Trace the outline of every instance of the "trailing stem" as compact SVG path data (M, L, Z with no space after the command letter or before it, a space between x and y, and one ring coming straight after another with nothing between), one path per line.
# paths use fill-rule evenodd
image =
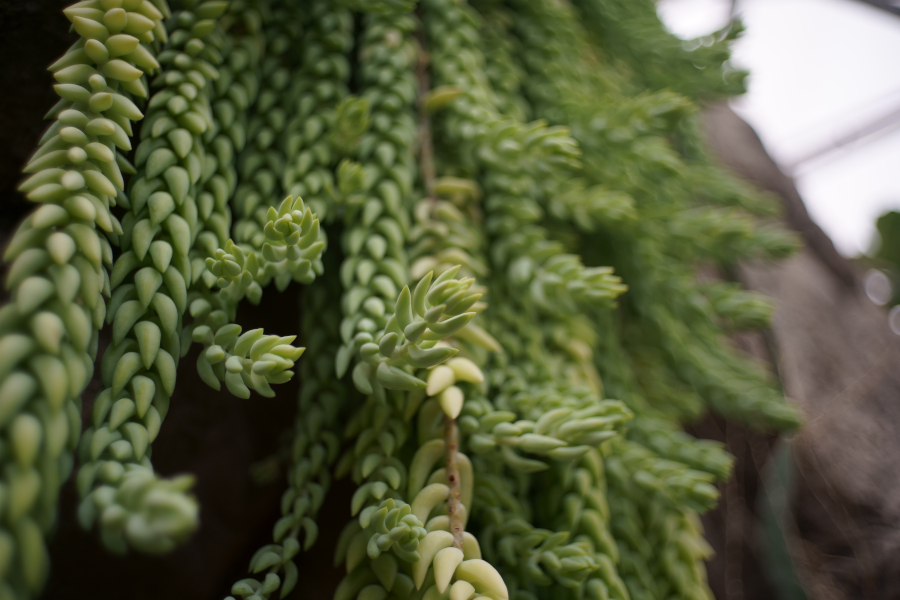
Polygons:
M418 114L419 118L418 129L419 159L421 174L428 199L432 202L436 202L435 187L435 179L434 154L429 115L425 106L430 90L429 62L430 58L426 49L424 32L420 30L417 35L420 44L416 69L416 75L418 82L419 93Z
M463 538L464 528L463 516L460 510L461 502L461 495L460 478L458 464L458 429L456 419L444 415L444 422L445 460L449 491L447 503L447 508L450 521L450 531L453 536L453 546L459 549L463 548L464 536Z
M419 100L418 113L419 119L418 130L419 160L422 177L428 200L432 204L436 202L435 187L436 176L434 162L434 155L429 114L425 104L430 92L429 59L424 31L420 29L417 35L420 45L416 69L419 91ZM461 493L458 463L458 428L456 419L445 415L444 420L445 462L449 490L447 502L447 509L450 521L450 531L453 536L453 547L462 549L464 540L464 523L461 508Z

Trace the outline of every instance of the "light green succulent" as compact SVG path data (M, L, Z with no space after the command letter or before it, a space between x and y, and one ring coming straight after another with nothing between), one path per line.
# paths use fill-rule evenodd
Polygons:
M650 0L344 0L181 0L170 9L164 0L86 0L64 10L80 40L52 67L60 99L20 189L37 207L14 234L4 254L11 301L0 310L0 598L37 598L49 571L44 539L55 523L58 491L77 465L78 520L115 552L167 553L202 526L190 475L161 479L149 459L176 385L179 361L194 342L202 346L195 366L203 382L242 398L272 395L299 370L301 387L286 468L287 480L271 542L249 555L249 576L233 584L231 594L249 600L285 597L298 586L300 552L317 551L318 515L335 477L351 477L356 487L335 559L347 571L334 596L338 600L475 600L710 598L702 561L710 556L697 517L717 501L715 483L729 476L731 459L718 444L686 435L680 427L709 409L760 427L793 428L799 417L763 373L730 349L724 337L730 329L765 326L772 312L766 300L728 283L698 283L693 266L788 253L795 241L774 224L771 201L729 178L705 156L694 117L696 99L739 91L742 74L728 67L725 40L689 53L661 27ZM282 292L293 281L304 285L301 338L245 329L235 321L239 302L259 303L266 287ZM84 417L80 397L99 362L100 389ZM111 343L98 358L99 330L108 326Z

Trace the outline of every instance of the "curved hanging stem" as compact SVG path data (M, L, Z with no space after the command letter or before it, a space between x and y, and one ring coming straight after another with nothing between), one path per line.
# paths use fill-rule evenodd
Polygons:
M416 69L419 91L419 103L418 110L419 114L418 133L419 161L423 182L425 186L426 195L431 202L436 201L435 189L435 176L434 155L429 114L424 105L430 91L430 76L428 71L430 60L426 47L424 32L420 29L417 33L419 44L418 59Z
M461 493L460 478L457 460L458 454L458 429L456 419L449 418L445 414L444 422L445 462L449 489L447 506L450 523L450 531L453 536L453 546L459 549L463 549L463 540L464 526L461 511Z
M419 90L419 120L418 129L419 163L427 197L433 205L437 200L435 193L435 178L434 153L429 115L425 107L425 101L430 91L430 78L428 69L430 60L427 50L424 30L419 29L417 36L420 45L416 73ZM458 465L458 429L456 420L445 415L444 420L445 463L449 489L447 507L450 523L450 531L453 536L453 546L459 549L463 548L464 525L461 510L461 502L460 479Z

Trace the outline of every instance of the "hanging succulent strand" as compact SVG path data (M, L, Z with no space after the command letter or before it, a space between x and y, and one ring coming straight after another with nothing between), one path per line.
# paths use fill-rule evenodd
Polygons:
M314 277L312 266L322 251L316 217L297 199L288 198L276 209L269 207L262 248L241 248L228 238L231 216L228 204L236 182L231 165L219 162L207 149L233 156L232 144L240 149L246 139L241 120L230 124L227 136L218 136L218 123L213 118L210 81L224 73L233 80L226 93L239 105L248 106L255 95L253 77L242 80L241 69L252 68L252 62L234 52L231 64L220 72L224 52L231 52L233 41L219 30L214 19L226 6L215 3L215 13L203 6L174 15L170 47L161 55L163 88L151 98L145 137L135 157L140 170L131 183L132 203L124 222L123 251L111 275L112 296L108 320L113 321L113 342L103 360L105 388L94 403L94 425L82 438L79 489L85 497L78 512L84 527L90 527L97 519L105 544L115 551L125 551L128 545L147 552L167 552L197 527L197 506L185 493L192 480L189 476L163 482L154 475L145 450L158 432L174 387L177 362L191 340L205 345L197 364L202 378L217 390L223 380L233 394L248 398L252 389L266 396L275 395L269 384L287 381L293 373L289 369L303 351L290 345L294 337L264 336L262 330L243 332L233 321L236 304L245 296L258 301L262 286L285 273L309 281ZM244 7L252 36L260 17L255 7ZM182 318L189 305L194 322L182 331ZM236 91L243 82L244 95Z
M353 18L350 11L325 1L315 1L302 10L306 19L301 64L293 73L291 88L293 111L280 141L285 155L285 164L281 180L284 191L295 196L303 196L323 221L330 222L336 217L335 205L343 201L345 193L353 189L353 182L340 179L344 171L334 172L341 157L352 152L369 126L367 102L349 97L350 72L350 56L353 46Z
M264 599L278 593L285 598L298 583L299 572L294 562L298 554L311 548L318 538L317 514L323 503L331 483L330 469L339 453L340 443L338 418L346 400L347 391L335 380L333 372L340 317L339 308L331 301L339 287L335 272L328 264L322 285L313 287L304 294L302 305L304 341L313 360L303 360L300 373L303 382L299 398L294 437L290 446L290 463L288 467L288 486L281 498L282 517L274 524L272 543L262 546L251 557L248 570L253 576L237 581L231 588L232 597Z
M331 300L339 289L338 280L332 275L320 286L304 294L302 331L313 361L303 361L301 369L302 385L294 436L290 448L291 461L288 470L288 487L281 499L282 516L273 527L273 543L263 546L251 557L249 571L254 574L265 573L262 581L252 577L237 581L230 590L233 596L267 598L278 590L281 597L287 596L298 582L298 571L293 559L301 549L300 536L303 532L302 550L308 551L319 537L316 517L330 486L330 470L338 455L340 444L338 418L347 393L334 378L334 364L339 338L340 310ZM302 177L302 183L291 183L291 192L311 194L310 204L323 214L333 214L327 196L329 188L333 194L333 158L340 150L322 131L324 124L334 123L333 107L329 103L345 96L349 69L341 67L350 48L351 19L348 11L334 8L326 2L315 2L311 8L312 17L302 25L299 11L276 12L284 38L291 39L302 26L308 39L299 75L290 86L282 88L281 106L296 111L298 118L287 124L286 132L280 136L278 148L283 152L287 175L281 183L287 183L297 176ZM303 127L302 116L319 121L319 131ZM323 161L314 170L310 166L317 160ZM291 67L288 56L282 69ZM269 106L263 112L272 112Z
M360 358L352 374L356 388L369 395L361 423L375 423L360 434L374 442L380 422L389 425L390 433L384 430L376 437L381 448L366 455L358 444L349 459L356 457L353 473L366 479L353 498L352 514L359 512L359 524L353 523L343 532L337 559L346 558L348 575L337 590L336 598L350 598L358 594L391 594L400 598L430 596L446 593L453 577L457 579L450 594L472 595L477 587L506 599L509 593L496 570L481 559L475 538L463 533L466 503L471 504L472 473L469 458L456 452L457 443L452 435L448 444L423 432L422 425L442 412L452 425L464 402L461 390L439 375L443 362L458 352L444 341L462 330L476 313L466 311L482 294L470 291L472 279L454 279L458 265L435 277L429 272L411 291L407 286L398 294L393 314L388 315L383 329L361 340ZM402 29L385 28L386 18L370 16L367 24L371 33L363 36L404 54L404 61L391 61L408 69L402 76L413 84L411 100L415 100L414 66L421 58L410 42L414 21ZM409 436L407 423L419 413L419 447L408 466L391 457L390 466L374 473ZM427 137L419 130L419 139L427 142L419 149L426 166L425 185L430 188L431 170ZM382 60L390 55L364 45L360 58ZM481 379L480 371L469 361L454 359L468 365L464 379ZM412 579L397 574L397 559L410 564ZM433 472L434 463L447 453L452 477L446 468ZM431 368L427 383L413 375L413 369ZM428 397L440 394L440 405L433 400L423 404L423 390ZM373 125L378 128L378 102L373 102ZM448 516L428 517L442 505ZM409 480L407 503L403 491L407 472ZM368 560L358 554L363 547Z
M445 467L448 484L447 512L449 519L449 530L453 537L452 547L462 551L464 544L464 508L461 503L461 488L458 458L459 451L457 416L462 407L462 403L456 399L449 399L450 392L444 391L441 396L443 414ZM431 130L428 111L425 105L431 91L430 79L428 69L427 41L421 33L418 37L420 47L416 70L418 83L419 99L418 150L420 171L425 190L426 202L432 204L436 201L435 192L436 182ZM459 407L446 405L459 402Z
M97 353L98 333L106 315L110 288L109 270L113 257L110 242L116 244L124 228L109 210L118 203L127 205L123 175L135 172L123 153L131 149L132 122L145 117L135 102L147 97L147 77L160 69L155 55L160 42L167 41L161 20L170 14L164 1L130 0L123 2L83 1L63 11L80 39L51 68L60 100L46 117L54 120L24 171L30 175L19 188L31 201L43 204L26 219L6 248L3 259L9 263L5 285L14 301L0 310L0 423L6 440L0 489L4 490L4 519L0 531L0 597L27 598L38 594L49 571L43 539L55 522L58 489L70 475L81 429L81 394L91 377Z
M122 250L110 275L111 297L106 321L113 324L112 341L101 364L104 387L94 403L92 424L82 438L79 455L82 466L78 475L78 488L83 498L78 515L85 528L98 522L105 545L123 553L129 544L149 552L167 551L197 528L196 501L184 494L193 479L187 476L164 482L154 476L147 451L159 429L175 385L175 369L181 354L181 322L188 303L188 286L193 282L190 256L194 230L198 232L197 185L201 183L205 150L201 135L209 129L209 83L218 73L215 63L220 63L224 39L215 22L226 6L218 4L173 15L169 32L170 46L160 56L164 88L152 95L135 160L139 172L129 181L130 197L119 245Z

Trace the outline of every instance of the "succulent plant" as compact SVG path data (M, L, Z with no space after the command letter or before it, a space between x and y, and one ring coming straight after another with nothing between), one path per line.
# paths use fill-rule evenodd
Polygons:
M698 282L694 265L785 255L794 240L774 224L770 200L732 180L705 156L693 116L698 98L740 92L743 76L725 63L737 26L713 45L689 52L663 29L649 0L342 0L172 0L84 0L63 11L80 39L52 68L60 100L19 189L37 204L6 247L8 303L0 311L0 598L37 598L50 569L43 541L56 520L58 489L77 467L78 519L114 552L167 553L201 527L190 474L166 479L155 474L150 455L177 381L178 364L193 342L202 346L195 368L210 387L243 398L272 395L299 370L301 388L284 495L271 542L252 554L249 577L233 584L232 595L252 600L287 596L298 585L300 552L316 552L317 516L334 478L350 477L357 486L335 558L346 570L336 600L710 598L702 562L709 554L697 517L717 501L716 482L729 476L730 458L719 445L684 434L679 427L709 409L760 427L794 428L799 417L763 373L729 347L725 335L734 328L765 326L772 312L766 300L729 284ZM270 283L281 292L292 282L304 284L302 341L236 324L238 303L258 303ZM98 364L101 384L90 414L82 414L80 399ZM99 330L109 326L112 343L98 356Z

